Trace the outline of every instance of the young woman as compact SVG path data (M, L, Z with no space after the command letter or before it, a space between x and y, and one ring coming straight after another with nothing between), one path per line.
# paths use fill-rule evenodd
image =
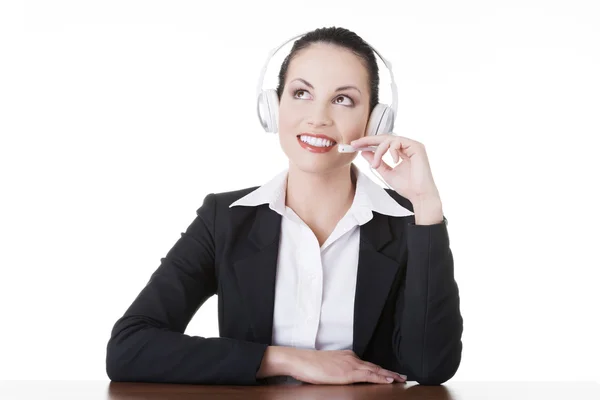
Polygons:
M106 369L110 380L123 381L251 385L269 382L272 376L316 384L384 383L412 381L435 386L453 377L461 361L463 323L448 234L440 196L433 179L424 144L389 132L369 136L369 119L378 102L378 69L373 49L354 32L334 27L314 30L296 41L280 70L277 92L278 134L281 147L289 159L289 167L263 185L207 195L193 222L161 261L149 282L114 326L107 347ZM188 324L203 302L217 294L220 338L207 338L183 334ZM340 153L335 149L338 144L350 144L355 147L376 146L376 150L361 153L382 176L390 189L385 189L368 178L352 163L357 153ZM397 164L394 168L381 159L388 150Z

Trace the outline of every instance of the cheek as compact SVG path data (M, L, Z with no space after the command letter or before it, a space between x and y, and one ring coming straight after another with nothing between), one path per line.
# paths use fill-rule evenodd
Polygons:
M289 115L280 114L278 123L279 127L279 130L283 135L287 135L288 133L293 131L293 124L290 120Z
M363 118L354 118L356 119L349 120L347 119L338 125L340 127L340 131L346 143L349 143L350 141L358 139L366 135L366 120Z
M295 131L297 126L302 123L302 114L289 105L284 102L283 104L280 104L279 111L279 127L282 132Z

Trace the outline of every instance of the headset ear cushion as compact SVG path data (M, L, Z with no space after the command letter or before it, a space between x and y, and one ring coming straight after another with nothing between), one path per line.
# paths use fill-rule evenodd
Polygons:
M267 101L269 128L268 132L274 133L278 133L279 109L279 101L276 90L272 89L265 90L265 97Z
M257 113L261 124L266 132L277 133L278 128L278 124L279 110L278 112L279 103L276 90L271 89L261 91L257 99Z
M381 103L376 105L371 114L367 127L366 132L366 136L374 136L380 134L391 133L393 129L394 119L393 110L386 105Z

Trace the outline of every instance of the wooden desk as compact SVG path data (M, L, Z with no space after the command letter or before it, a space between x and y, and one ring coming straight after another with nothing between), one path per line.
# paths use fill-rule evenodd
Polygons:
M452 382L439 386L420 386L415 381L404 384L396 383L388 385L362 384L339 386L299 384L283 384L264 386L210 386L171 384L131 383L100 381L0 381L0 399L5 400L73 399L82 400L126 400L166 399L170 400L193 399L219 399L304 400L357 399L374 400L382 399L411 400L507 400L534 399L555 400L600 400L600 384L591 382Z

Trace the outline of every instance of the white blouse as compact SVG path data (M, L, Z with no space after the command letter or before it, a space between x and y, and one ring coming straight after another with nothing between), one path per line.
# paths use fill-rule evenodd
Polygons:
M233 203L229 206L255 206L268 203L270 208L282 216L280 243L276 280L272 338L272 345L321 350L335 350L352 349L353 339L353 319L360 236L360 226L372 219L373 211L392 216L406 216L415 214L398 204L382 187L367 176L353 163L352 168L357 178L355 197L349 210L338 223L324 244L319 247L318 240L312 231L285 202L288 168L284 170L267 183Z

